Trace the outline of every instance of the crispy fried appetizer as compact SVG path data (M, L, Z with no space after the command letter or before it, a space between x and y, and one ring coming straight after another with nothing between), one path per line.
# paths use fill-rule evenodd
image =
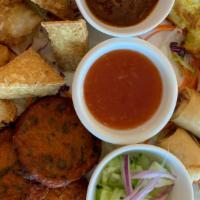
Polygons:
M191 181L199 181L200 179L200 160L199 156L200 152L200 147L198 143L192 138L190 134L183 129L177 129L174 133L174 134L160 141L160 146L165 149L169 151L179 158L183 163L187 169L191 177Z
M49 190L48 188L43 186L39 184L31 184L26 198L24 199L27 200L45 200Z
M0 42L5 44L14 45L18 44L23 41L26 37L32 33L40 23L41 22L41 18L28 7L24 4L22 2L18 2L14 3L11 1L4 0L0 0L3 2L0 5L0 11L1 9L0 16L0 25L1 29L0 34Z
M47 97L40 100L35 103L21 116L16 125L14 140L17 150L19 160L26 170L26 176L28 179L35 180L50 188L55 188L65 186L73 181L80 179L84 175L98 162L101 150L101 145L100 141L92 136L83 126L76 115L71 98L54 97Z
M53 189L49 190L49 191L45 199L46 200L80 200L85 200L86 198L87 188L88 184L87 180L83 179L80 180L75 182L74 182L70 184L66 187L58 189Z
M188 32L185 39L184 46L188 51L194 54L198 57L200 57L200 27L197 29L192 29L188 30Z
M176 0L175 3L175 4L169 16L169 19L173 22L180 28L184 29L185 28L194 28L194 29L198 28L200 21L200 2L199 0L193 1L195 0Z
M64 81L63 77L59 74L41 58L41 56L33 50L29 49L23 53L18 56L13 60L6 65L0 68L0 98L4 99L27 98L27 97L42 96L56 94L60 87L64 85Z
M5 46L0 44L0 67L8 63L8 62L10 58L10 54L9 49Z
M33 2L36 4L37 4L42 8L50 12L56 16L57 16L62 19L65 19L70 16L71 12L71 3L76 0L56 0L58 1L50 0L30 0Z
M200 38L200 1L198 0L197 1L191 0L176 0L175 3L174 7L169 16L169 19L174 23L180 28L185 29L187 29L187 33L188 32L186 36L185 43L184 47L189 51L194 54L198 56L200 56L200 44L199 46Z
M13 129L9 127L8 129L7 127L3 129L0 131L0 144L2 144L2 143L11 141L13 133Z
M6 100L1 100L0 98L0 128L4 127L15 120L17 116L17 109L15 105L12 101Z
M16 155L14 149L14 148L11 143L12 142L5 142L0 144L0 176L4 175L17 161Z
M86 23L84 20L80 19L81 20L72 21L66 20L66 21L44 22L43 21L42 25L46 30L48 33L49 37L51 41L51 44L56 55L58 60L58 62L63 69L71 71L75 70L77 66L82 58L86 53L88 49L88 32L87 28Z
M29 187L30 187L26 180L24 178L17 175L12 171L10 171L2 177L1 176L0 183L0 199L3 200L25 200L28 194Z

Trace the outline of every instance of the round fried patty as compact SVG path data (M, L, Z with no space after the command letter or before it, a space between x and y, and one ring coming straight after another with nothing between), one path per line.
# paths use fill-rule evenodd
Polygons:
M48 187L53 188L61 187L66 185L73 181L80 179L85 174L98 162L101 150L101 145L100 141L92 136L83 126L80 122L74 110L72 100L69 98L55 96L53 97L48 97L41 99L32 105L30 107L22 116L18 121L16 125L14 140L18 154L19 160L26 170L29 179L37 181Z
M13 131L12 128L5 128L1 130L0 131L0 144L4 142L7 142L11 140L12 138Z
M9 142L3 142L5 143L0 143L0 176L4 175L17 161L16 155L13 147L11 143Z
M27 192L29 187L29 185L23 177L18 176L11 171L9 172L3 176L0 177L0 199L3 200L25 200L27 196Z
M66 187L57 189L53 189L49 190L49 191L45 199L43 200L85 200L86 198L87 188L88 184L86 180L84 179L80 179L82 180L76 181L70 184Z

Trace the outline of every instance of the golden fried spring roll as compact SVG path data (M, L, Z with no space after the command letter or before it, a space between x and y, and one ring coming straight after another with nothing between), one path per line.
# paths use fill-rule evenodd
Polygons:
M186 89L183 93L183 97L174 114L172 120L175 124L189 131L195 135L200 138L200 94L194 90L190 89Z
M200 152L200 146L191 136L191 135L184 130L182 129L177 129L174 134L169 137L164 139L160 141L159 146L169 151L179 158L185 166L189 173L191 177L191 181L193 181L195 182L200 180L200 156L199 158Z

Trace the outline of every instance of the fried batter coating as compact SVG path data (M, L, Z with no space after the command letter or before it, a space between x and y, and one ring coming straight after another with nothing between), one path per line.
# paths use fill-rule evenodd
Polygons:
M69 7L68 9L69 0L59 0L55 1L51 0L30 0L33 2L37 4L42 8L47 10L51 12L55 15L63 19L67 17L69 10L68 12Z
M86 180L85 179L81 179L81 180L74 182L70 184L66 187L58 189L53 189L49 190L49 191L45 199L46 200L85 200L86 198L87 188L88 184Z
M187 35L186 35L184 47L193 54L200 55L200 7L200 0L176 0L175 3L174 7L171 12L168 18L180 28L188 30L187 31Z
M83 126L80 122L74 110L72 100L68 98L57 97L47 97L38 101L27 110L18 121L16 127L14 139L14 142L17 148L18 156L19 160L26 170L28 174L28 178L39 182L48 187L53 188L61 187L66 185L73 181L80 179L85 174L97 163L100 155L101 147L100 141L92 136Z
M10 54L9 49L5 46L0 44L0 67L8 63L8 62L10 58Z
M12 101L8 100L4 100L0 99L0 128L4 127L15 120L17 116L17 109L15 105Z
M5 142L1 144L0 145L0 177L6 173L6 172L10 170L10 168L14 166L14 165L17 161L16 155L12 144L10 143L12 142Z
M176 0L175 3L175 4L169 16L169 19L173 22L180 28L195 28L200 27L200 1L198 0Z
M11 128L5 128L1 130L0 131L0 144L2 144L2 143L11 141L12 136L13 132L13 129Z
M23 41L26 37L27 36L31 34L39 24L41 22L41 18L29 8L25 5L22 3L10 3L10 5L8 0L7 3L4 3L0 4L0 11L1 9L0 16L0 42L10 45L14 45L18 44Z
M29 189L28 194L25 200L45 200L49 190L48 188L41 185L32 184Z
M28 196L27 192L29 187L29 185L23 177L18 176L11 171L7 173L7 174L0 178L0 199L3 200L26 200L27 194Z

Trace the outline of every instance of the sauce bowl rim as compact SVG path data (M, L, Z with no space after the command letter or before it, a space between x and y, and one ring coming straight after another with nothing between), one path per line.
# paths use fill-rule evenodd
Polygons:
M126 144L137 143L145 141L154 136L161 131L170 119L173 113L175 108L178 95L178 86L175 73L171 64L167 58L163 54L160 50L155 47L148 42L135 38L130 39L120 38L113 38L103 42L99 44L88 52L83 58L80 63L75 73L72 85L72 97L76 113L83 124L92 134L104 141L115 144ZM152 52L156 55L163 67L168 72L164 76L166 84L169 84L165 87L170 87L169 94L167 94L168 102L161 100L160 108L156 111L157 115L153 116L142 125L138 127L126 130L119 130L110 128L103 125L98 121L95 118L88 109L86 103L84 99L84 81L88 71L92 67L92 63L96 61L100 56L101 58L100 52L103 56L106 52L105 51L110 52L109 48L115 48L112 50L125 49L120 47L124 44L128 44L132 51L137 51L134 46L137 45L142 49L146 49L150 52ZM167 88L162 91L166 96ZM161 77L162 82L164 82L162 75ZM155 60L149 59L153 62ZM164 99L164 96L161 98Z
M105 23L100 20L91 12L86 3L85 0L75 0L78 7L81 13L88 23L96 29L101 32L111 36L118 37L126 37L137 36L143 34L144 34L150 31L160 24L168 15L172 9L175 2L175 0L159 0L156 6L153 10L148 17L138 24L126 27L119 27L110 25ZM161 4L165 3L165 7ZM162 9L161 10L161 5L162 7Z

